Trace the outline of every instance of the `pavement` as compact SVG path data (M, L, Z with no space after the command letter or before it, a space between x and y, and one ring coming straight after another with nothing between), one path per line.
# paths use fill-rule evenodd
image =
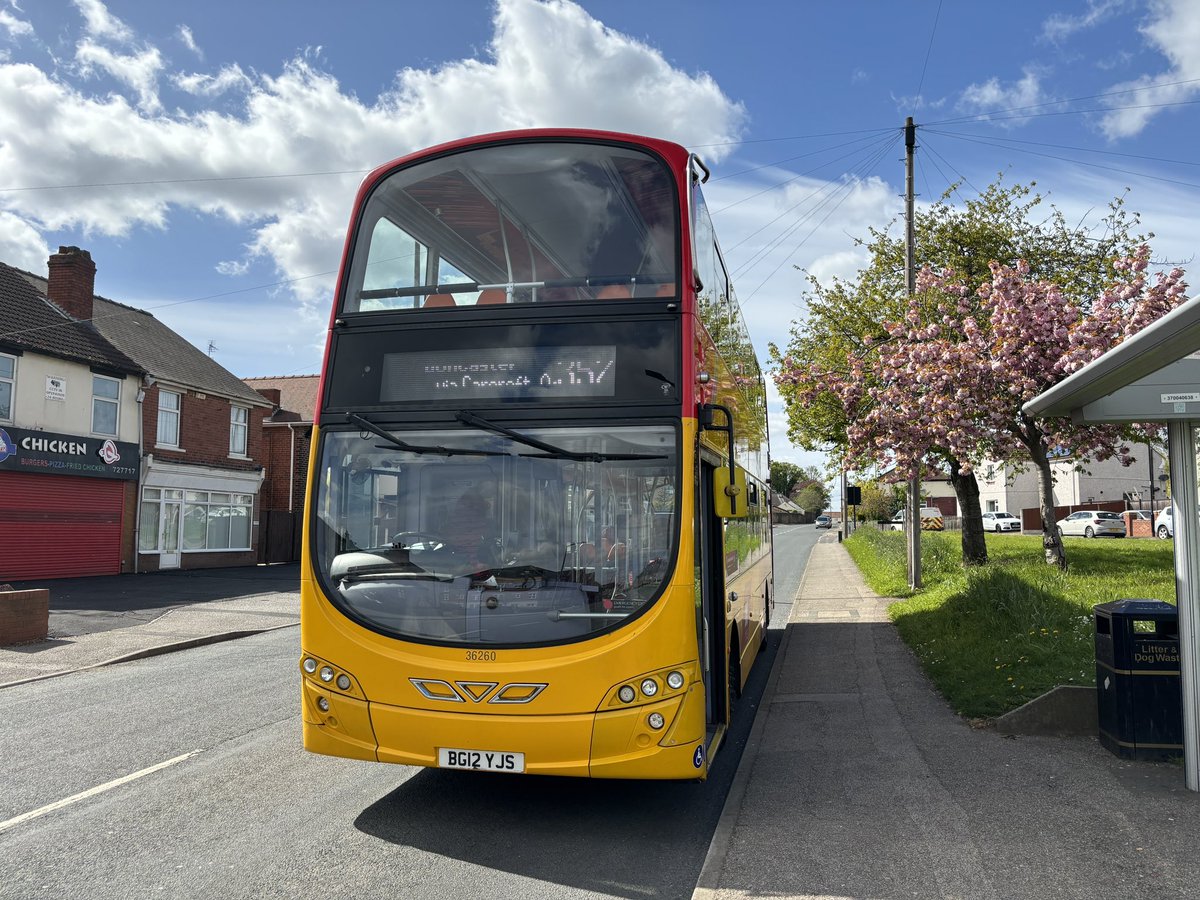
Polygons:
M934 689L886 616L890 601L871 592L836 535L823 537L814 547L791 610L790 620L692 900L742 900L746 898L1101 898L1200 898L1200 794L1186 790L1182 765L1122 760L1103 749L1095 738L1015 737L957 716Z
M816 543L793 603L785 632L746 747L693 895L693 900L836 898L1200 898L1200 794L1186 790L1181 765L1122 760L1103 749L1095 738L1015 737L958 717L933 689L886 616L890 600L871 593L834 533ZM298 620L298 571L295 566L65 580L52 589L51 640L0 649L0 687L296 624Z
M11 585L16 589L46 588L50 590L49 636L45 641L0 647L0 689L77 671L299 625L299 565L290 564L21 582Z

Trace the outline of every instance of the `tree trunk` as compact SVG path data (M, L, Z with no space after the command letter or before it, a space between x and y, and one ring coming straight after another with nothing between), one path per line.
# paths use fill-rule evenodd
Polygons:
M1054 482L1048 455L1038 432L1035 439L1027 433L1037 429L1030 423L1025 428L1026 436L1033 439L1024 439L1038 473L1040 511L1042 522L1042 532L1045 560L1048 564L1057 566L1065 571L1068 565L1063 544L1056 525L1053 487Z
M961 537L962 557L964 565L985 565L988 561L985 536L981 517L980 494L978 482L974 473L964 474L957 459L948 458L950 480L955 491L959 506L961 518Z

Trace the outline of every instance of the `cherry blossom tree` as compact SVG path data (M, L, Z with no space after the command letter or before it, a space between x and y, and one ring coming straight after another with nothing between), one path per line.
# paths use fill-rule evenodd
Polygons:
M1099 297L1086 304L1065 294L1053 283L1032 278L1024 261L1012 267L992 262L991 278L972 292L956 274L923 271L902 320L884 322L884 340L863 339L864 350L837 370L781 366L775 377L802 396L830 392L840 400L847 422L847 465L862 467L891 459L904 472L914 473L932 454L944 453L967 469L980 458L1025 458L1038 472L1046 561L1066 568L1066 557L1055 525L1050 452L1059 447L1071 448L1077 459L1119 458L1127 466L1131 461L1127 441L1150 437L1135 427L1077 426L1066 420L1034 420L1020 411L1023 404L1154 321L1186 299L1182 269L1148 276L1149 248L1143 244L1134 255L1112 261L1113 280Z
M931 405L962 376L938 374L928 362L892 356L902 336L894 336L883 323L938 326L941 341L962 340L963 318L972 317L979 328L988 328L977 289L993 282L992 260L1016 268L1020 260L1027 261L1026 281L1055 283L1063 300L1086 315L1107 285L1122 278L1115 262L1132 256L1149 237L1136 234L1140 216L1126 210L1122 197L1110 201L1107 214L1096 223L1071 225L1053 205L1047 215L1033 185L1004 185L1000 178L977 197L954 203L958 185L952 186L936 204L916 211L916 258L934 271L956 274L942 279L948 288L953 281L960 293L949 298L934 291L931 283L912 302L904 296L904 242L888 228L870 230L869 239L858 241L869 253L869 262L854 279L835 279L823 285L810 276L805 319L793 324L787 348L770 347L771 365L788 413L788 436L797 446L829 452L847 471L880 458L880 454L865 452L860 438L871 430L861 419L874 410L879 431L887 418L894 429L885 463L899 462L905 476L919 474L922 465L946 470L957 495L962 519L963 562L976 565L987 561L978 486L969 457L960 457L947 442L956 430L934 415ZM947 325L936 307L948 301L956 313ZM848 396L828 388L840 379L850 383ZM922 382L904 377L909 365L919 369ZM936 353L933 345L912 351L916 357Z

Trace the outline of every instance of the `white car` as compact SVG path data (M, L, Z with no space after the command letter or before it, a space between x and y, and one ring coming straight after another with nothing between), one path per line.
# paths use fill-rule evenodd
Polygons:
M1154 523L1154 534L1159 538L1163 540L1173 538L1173 506L1169 505L1159 512Z
M1069 535L1080 535L1089 538L1105 535L1122 538L1126 536L1126 527L1123 519L1118 513L1105 511L1087 510L1079 510L1057 522L1057 529L1060 536Z
M1021 532L1021 519L1010 513L998 510L994 512L983 512L982 517L984 530L997 533L1006 532Z

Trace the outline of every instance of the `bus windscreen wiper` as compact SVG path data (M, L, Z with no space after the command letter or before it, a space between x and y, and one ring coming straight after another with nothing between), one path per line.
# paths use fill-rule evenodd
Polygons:
M461 410L454 415L460 422L507 437L517 442L542 451L546 454L555 458L592 462L666 459L666 455L636 454L614 454L594 452L580 452L567 450L492 422L466 410ZM525 457L533 454L520 454Z
M472 456L509 456L510 454L500 451L476 449L449 448L439 445L435 446L415 445L404 441L376 425L367 419L354 413L346 412L346 420L362 429L387 441L389 445L405 451L417 454L430 454L443 455L448 457L457 455Z

